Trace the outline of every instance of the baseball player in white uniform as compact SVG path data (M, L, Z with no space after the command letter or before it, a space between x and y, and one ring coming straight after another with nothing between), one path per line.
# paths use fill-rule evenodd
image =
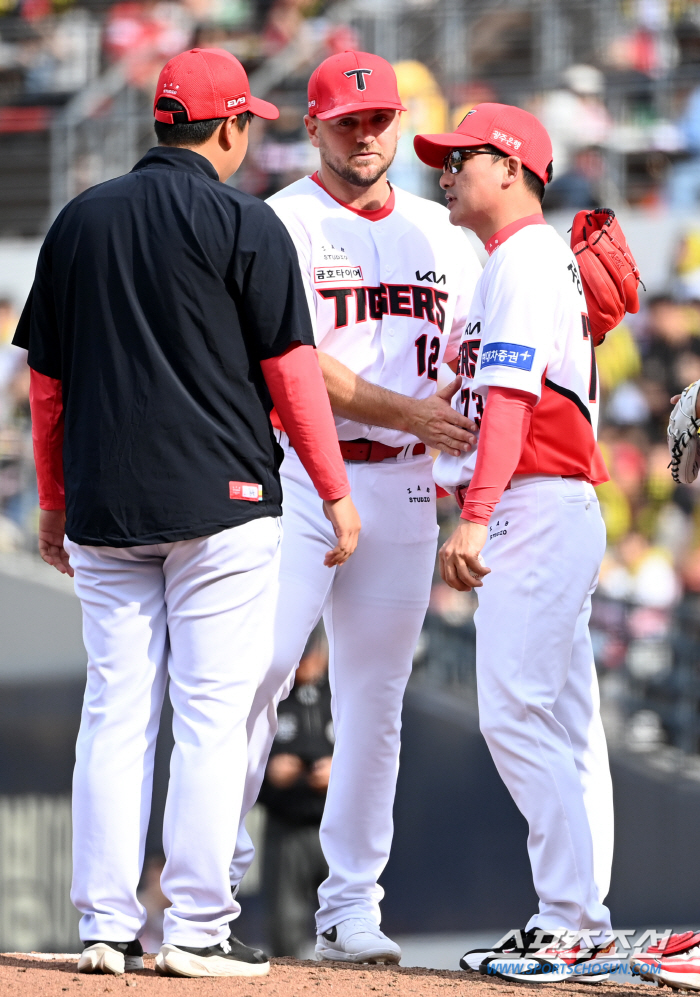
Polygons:
M472 424L446 402L459 381L441 396L435 395L439 366L455 360L480 265L463 232L451 226L445 208L393 187L385 176L396 150L402 106L393 69L385 60L367 53L350 51L329 58L311 75L307 132L321 154L321 169L273 196L269 202L286 226L297 249L316 331L316 340L354 498L363 523L363 539L347 570L317 570L315 560L333 539L311 482L278 422L283 447L284 533L274 664L256 700L249 725L250 765L245 804L254 804L276 727L275 711L266 704L287 692L308 636L322 614L330 644L330 675L336 743L320 840L331 872L319 890L317 957L353 961L399 961L400 948L379 930L382 892L376 881L387 863L393 831L392 814L398 764L402 699L429 598L437 538L435 491L426 443L457 455L469 447ZM253 856L250 841L242 828L231 872L235 888Z
M541 943L549 944L547 963L567 958L555 932L586 930L593 937L586 953L576 949L577 964L607 949L611 917L603 902L609 888L613 840L612 791L588 621L605 543L605 530L593 486L609 478L595 439L598 414L598 384L585 298L574 255L541 214L541 200L551 173L551 143L543 126L529 113L506 105L482 104L471 110L453 134L416 136L415 149L425 163L440 168L452 223L473 229L490 256L477 286L459 354L463 386L454 403L480 424L478 449L460 457L441 453L434 468L435 482L455 494L463 510L461 523L439 553L442 578L456 590L478 589L477 670L480 724L498 770L529 825L528 849L540 907L522 933L495 955L501 975L551 980L551 968L520 957ZM488 972L489 952L468 953L461 965ZM516 953L510 970L503 969L503 949Z

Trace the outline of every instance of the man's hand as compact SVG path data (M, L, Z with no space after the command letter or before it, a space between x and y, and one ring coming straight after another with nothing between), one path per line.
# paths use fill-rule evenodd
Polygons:
M45 562L55 567L59 572L74 577L74 572L69 562L68 554L64 548L65 524L66 517L65 510L40 510L38 540L39 553Z
M695 411L696 417L700 419L700 394L699 392L696 401ZM671 397L670 402L674 407L681 398L681 394L677 394Z
M471 449L476 440L474 434L477 428L475 423L451 407L450 402L456 391L461 388L462 379L459 375L448 385L427 399L413 400L409 410L409 423L406 430L429 446L440 451L456 456Z
M476 424L451 408L450 401L463 382L460 376L434 396L426 399L415 399L366 381L330 355L318 350L318 357L334 414L360 423L394 429L409 433L435 449L457 456L470 450L475 441Z
M341 565L349 558L356 548L361 527L361 521L350 495L334 501L324 500L323 505L324 514L331 523L338 541L336 547L325 555L324 564L328 567Z
M462 520L452 535L441 548L439 552L439 564L441 577L449 586L459 591L470 591L483 585L482 578L492 570L485 566L481 560L480 553L487 539L487 527L467 520Z

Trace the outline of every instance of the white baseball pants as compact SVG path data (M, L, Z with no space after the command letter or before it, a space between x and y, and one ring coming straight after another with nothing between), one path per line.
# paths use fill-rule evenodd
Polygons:
M376 883L388 860L393 832L392 814L398 768L402 699L429 599L437 542L435 493L429 456L371 464L346 464L354 501L363 522L357 550L343 566L331 570L323 565L323 556L337 542L314 489L295 452L288 449L281 469L284 492L284 531L273 665L257 692L249 723L249 766L243 813L255 803L277 726L276 704L288 691L308 637L322 614L330 646L329 672L336 743L327 798L320 836L330 873L320 888L317 926L319 933L352 916L371 917L379 923L379 904L384 892ZM231 883L238 884L252 860L253 848L243 826L231 868Z
M77 747L73 791L73 881L71 899L82 915L79 934L82 940L128 941L140 935L147 913L136 897L150 812L154 753L166 680L169 675L175 739L163 831L166 862L161 883L172 905L164 914L164 941L198 948L219 943L229 936L228 923L239 909L231 897L228 870L240 816L247 761L246 721L260 677L268 669L272 653L272 622L276 600L281 532L280 521L267 517L210 536L164 544L121 548L82 546L66 541L83 611L83 635L88 657L88 677Z
M527 928L610 929L610 913L602 903L609 889L613 844L612 790L606 743L599 711L599 693L588 627L593 593L605 547L605 529L594 490L588 483L569 478L518 475L495 509L482 555L491 571L478 591L477 630L477 672L480 725L499 773L529 825L528 850L540 905Z

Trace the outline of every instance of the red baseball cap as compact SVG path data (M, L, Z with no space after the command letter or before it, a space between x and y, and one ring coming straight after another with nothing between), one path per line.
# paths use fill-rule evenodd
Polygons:
M548 168L552 161L552 144L546 129L534 115L515 106L493 103L480 103L468 112L453 133L418 135L414 137L414 148L420 160L433 168L441 168L445 157L451 149L466 148L487 144L492 145L504 153L516 156L546 184L549 180Z
M164 67L159 76L154 102L154 115L157 120L168 124L192 122L226 117L245 111L250 111L260 117L271 120L279 118L279 111L273 104L252 96L247 75L241 63L229 52L216 48L194 48L172 58ZM180 102L184 106L185 112L162 111L156 108L160 97L170 97Z
M399 97L396 76L391 64L381 57L368 53L352 50L348 50L325 59L311 76L308 86L308 114L324 120L367 109L387 109L406 110Z

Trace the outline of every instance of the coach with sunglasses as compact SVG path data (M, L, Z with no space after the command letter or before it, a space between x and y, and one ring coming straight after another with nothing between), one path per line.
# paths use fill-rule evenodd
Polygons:
M439 552L441 574L448 585L462 592L477 589L477 675L480 724L497 768L529 826L528 849L540 907L523 929L494 949L466 953L462 967L533 982L550 980L575 961L578 977L593 969L595 957L608 952L610 912L603 903L609 887L613 838L612 791L588 621L605 543L605 529L593 486L609 479L596 439L598 400L596 365L586 302L575 256L541 214L545 186L552 178L552 147L547 131L533 115L513 106L485 103L473 108L452 134L416 136L415 149L424 163L443 170L441 181L453 224L468 227L482 240L489 257L475 292L460 350L461 391L454 396L460 410L481 424L477 450L458 457L441 453L434 466L435 481L455 495L462 510L460 524ZM582 932L589 941L574 951L560 934ZM590 976L606 978L599 962Z

